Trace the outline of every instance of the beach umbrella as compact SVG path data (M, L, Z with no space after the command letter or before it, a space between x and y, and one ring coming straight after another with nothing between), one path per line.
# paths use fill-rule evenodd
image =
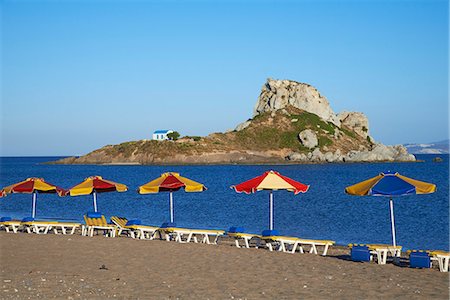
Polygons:
M60 196L65 196L65 190L55 185L45 182L45 180L41 178L36 178L32 177L20 182L3 188L0 192L0 197L4 197L8 194L15 193L21 193L32 194L32 217L34 218L36 214L37 193L56 193Z
M390 198L389 202L392 236L393 245L396 246L396 239L394 215L393 204L393 197L421 194L428 194L436 192L436 185L429 183L420 181L403 176L396 172L386 171L388 172L380 173L379 175L346 188L345 191L347 194L361 196L369 196L388 197Z
M66 193L72 196L86 195L93 194L93 201L94 211L97 212L97 193L111 192L115 191L120 192L124 192L128 189L126 185L118 183L104 179L100 176L92 176L87 178L82 182L76 185L69 189Z
M197 182L181 176L179 173L172 172L164 173L159 177L139 187L138 192L140 194L152 194L162 192L169 192L170 221L170 223L174 223L174 218L173 197L172 193L181 189L182 187L187 192L201 192L207 189L203 184Z
M300 193L304 193L308 191L309 186L282 175L276 171L270 170L272 171L266 171L264 174L239 184L231 186L236 192L240 193L244 193L248 194L263 190L270 190L269 201L269 226L270 230L273 230L274 221L273 216L273 190L286 190L292 192L296 195Z

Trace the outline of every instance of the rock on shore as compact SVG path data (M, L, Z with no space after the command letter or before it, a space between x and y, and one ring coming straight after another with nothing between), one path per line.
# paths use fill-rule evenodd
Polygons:
M339 149L334 152L328 152L322 153L318 148L307 154L295 152L290 153L285 159L289 161L308 162L368 162L391 161L389 162L398 161L407 162L416 160L414 155L408 153L405 147L401 145L392 146L388 146L381 144L375 144L372 150L359 151L353 150L346 154L342 154Z

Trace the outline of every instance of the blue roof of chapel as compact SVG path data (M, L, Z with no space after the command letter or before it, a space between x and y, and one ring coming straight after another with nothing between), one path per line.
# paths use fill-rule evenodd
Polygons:
M165 134L169 132L169 130L157 130L153 132L156 134Z

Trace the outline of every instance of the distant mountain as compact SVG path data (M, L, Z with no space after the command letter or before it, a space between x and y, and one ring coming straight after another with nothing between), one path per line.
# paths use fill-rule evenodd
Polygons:
M408 149L408 152L415 154L448 154L449 152L449 145L450 141L449 139L441 141L432 143L420 144L407 144L403 145Z

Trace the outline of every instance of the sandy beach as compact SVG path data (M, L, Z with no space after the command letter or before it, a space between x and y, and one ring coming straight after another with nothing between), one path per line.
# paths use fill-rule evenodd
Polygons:
M79 298L164 299L296 299L300 298L323 299L332 297L342 299L356 298L363 299L387 298L418 299L449 299L449 274L439 272L437 268L429 269L412 269L391 264L359 263L348 261L348 250L344 247L335 247L330 250L329 256L325 257L310 254L270 252L264 249L237 249L226 238L218 245L194 244L180 244L175 242L139 240L124 237L108 238L97 236L91 238L78 235L40 235L20 233L16 234L0 232L1 256L1 287L0 298L15 298L19 299L40 298L44 299L53 298L75 299Z

